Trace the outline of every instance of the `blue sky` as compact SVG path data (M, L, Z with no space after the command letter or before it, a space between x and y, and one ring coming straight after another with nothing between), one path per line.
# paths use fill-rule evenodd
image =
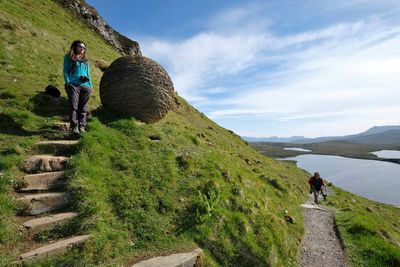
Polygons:
M283 136L303 135L308 137L351 134L363 131L372 126L400 124L400 2L389 0L361 0L245 1L174 0L166 1L111 1L89 0L88 3L95 7L108 23L117 30L140 43L143 54L159 62L169 73L174 83L176 91L198 109L222 126L232 130L243 136Z

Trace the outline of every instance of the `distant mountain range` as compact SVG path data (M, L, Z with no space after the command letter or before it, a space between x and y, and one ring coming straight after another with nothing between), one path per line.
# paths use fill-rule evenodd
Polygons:
M251 142L278 142L285 143L302 144L317 143L333 141L341 141L358 143L367 144L400 144L400 125L393 125L389 126L375 126L365 131L358 134L342 136L332 136L312 138L306 138L303 136L294 136L286 138L274 136L272 137L243 137L246 141Z

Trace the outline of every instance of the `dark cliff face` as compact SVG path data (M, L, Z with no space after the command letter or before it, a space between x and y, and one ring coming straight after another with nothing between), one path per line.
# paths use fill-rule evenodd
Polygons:
M55 0L62 5L67 8L78 17L103 36L103 38L116 48L122 55L141 55L139 43L130 39L116 31L109 25L106 22L98 13L95 8L94 8L88 4L83 0Z

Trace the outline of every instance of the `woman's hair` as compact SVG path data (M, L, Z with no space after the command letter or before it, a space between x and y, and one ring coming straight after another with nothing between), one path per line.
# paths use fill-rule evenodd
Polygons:
M319 178L320 176L319 172L316 172L315 171L314 176Z
M71 60L73 60L75 55L77 54L77 49L79 45L83 45L84 47L84 43L83 42L79 40L74 40L71 45L69 50L68 55ZM82 61L87 61L86 54L86 50L84 50L84 52L81 58Z

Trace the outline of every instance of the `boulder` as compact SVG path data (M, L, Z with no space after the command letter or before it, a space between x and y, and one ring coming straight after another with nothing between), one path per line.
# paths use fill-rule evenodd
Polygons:
M147 123L157 122L164 117L172 106L174 101L174 89L173 84L167 72L156 62L144 56L136 55L134 56L125 56L117 59L107 68L102 77L100 83L100 97L104 108L112 112L127 116L132 116Z

